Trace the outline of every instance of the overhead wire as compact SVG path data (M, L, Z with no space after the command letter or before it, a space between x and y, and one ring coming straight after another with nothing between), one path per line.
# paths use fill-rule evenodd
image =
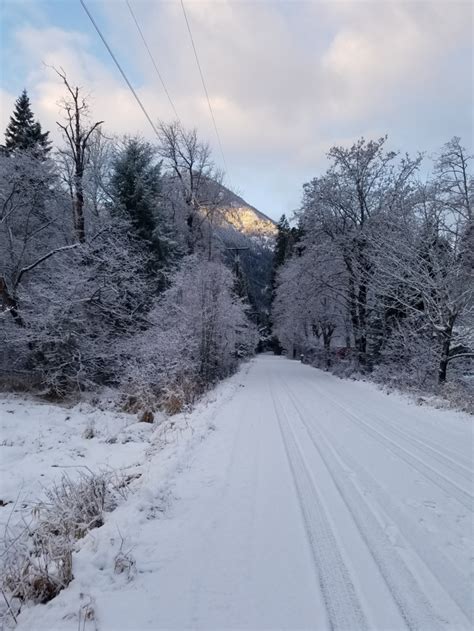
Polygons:
M85 3L84 0L79 0L82 6L98 34L107 50L120 72L128 87L132 93L146 118L155 134L159 140L161 139L158 131L146 109L141 100L134 89L125 72L112 51L104 36ZM194 202L201 208L200 204L196 199L193 192L191 192L192 197ZM224 243L220 236L216 234L219 240L224 244ZM220 141L218 133L217 127L215 127L218 138ZM225 166L225 159L223 153L222 154ZM212 112L212 107L210 111Z
M192 32L183 0L180 0L181 5L191 43L193 49L196 62L200 76L203 88L206 98L211 118L217 138L222 159L226 172L227 170L227 166L221 140L216 121L206 85L202 68L197 51Z
M157 137L159 138L159 134L157 129L138 95L129 80L120 64L111 49L100 29L83 0L79 0L82 6L94 27L106 48L120 72L128 87L132 93L141 109Z
M143 32L141 28L137 18L130 4L129 0L126 1L127 6L146 49L158 77L172 109L177 120L180 118L174 103L171 97L167 88L164 80L153 55L152 54Z

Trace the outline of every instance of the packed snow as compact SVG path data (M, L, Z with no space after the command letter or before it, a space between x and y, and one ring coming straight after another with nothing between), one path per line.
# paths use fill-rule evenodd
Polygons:
M380 629L466 630L472 628L473 450L472 418L465 414L422 406L401 395L386 394L372 384L345 380L287 359L261 355L202 399L191 414L162 418L154 425L136 422L136 417L83 405L68 409L10 395L0 399L1 434L0 461L0 519L4 524L13 510L25 510L63 471L125 469L137 474L129 495L117 509L107 515L106 523L79 542L73 561L74 581L48 604L24 607L18 619L18 630L47 629L51 631L194 629ZM116 559L120 553L129 561L126 570L117 574Z

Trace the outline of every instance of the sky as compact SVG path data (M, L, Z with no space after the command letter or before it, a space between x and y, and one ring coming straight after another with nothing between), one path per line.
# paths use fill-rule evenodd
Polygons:
M473 55L474 5L468 1L398 1L200 0L184 0L222 143L227 170L225 183L258 209L274 218L298 208L303 183L323 172L328 167L326 153L332 145L351 145L358 137L375 138L388 134L390 148L413 154L420 150L432 155L453 136L460 136L468 151L473 150ZM5 128L15 100L23 88L28 89L34 113L56 142L60 142L56 124L63 87L50 66L62 67L73 84L81 86L90 99L92 117L103 121L106 134L141 134L151 141L157 139L78 0L1 0L0 127ZM197 128L201 138L211 144L218 167L223 164L179 0L129 0L184 126ZM172 121L175 117L124 0L84 0L153 120Z

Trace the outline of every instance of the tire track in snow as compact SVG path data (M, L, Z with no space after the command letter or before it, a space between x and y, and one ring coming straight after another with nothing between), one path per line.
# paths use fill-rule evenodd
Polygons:
M361 492L347 476L336 456L332 455L334 450L324 435L313 426L309 425L301 411L292 392L286 385L286 390L297 414L311 441L319 455L354 521L392 596L409 630L423 629L427 631L435 631L444 627L448 622L436 613L430 601L414 576L394 547L370 506Z
M430 436L431 430L437 426L424 425L424 431L419 424L420 420L415 416L411 416L413 423L408 427L399 423L392 417L388 417L378 410L376 414L372 413L368 417L372 419L379 425L378 421L383 421L384 426L389 425L405 436L408 441L413 440L417 441L437 452L444 458L452 462L471 474L472 456L469 456L455 448L444 443L440 443L434 440ZM367 411L363 405L358 404L357 400L351 400L351 409L355 413L367 416ZM305 383L314 385L314 378L305 379ZM328 398L332 396L329 388L325 393ZM400 413L406 414L405 409Z
M330 629L335 631L354 630L362 631L368 628L367 620L363 611L348 569L344 561L337 541L323 505L310 474L302 452L290 427L287 418L282 416L279 409L283 409L277 403L272 385L268 384L283 443L299 500L309 542L315 563L320 586L328 617Z
M340 444L334 445L333 439L328 439L334 452L349 470L355 474L365 489L369 492L385 515L392 521L419 556L445 590L471 621L474 617L473 600L468 578L461 573L453 563L438 547L434 548L427 539L425 534L420 528L416 521L394 502L387 491L383 488L367 470L357 464Z
M392 453L398 456L413 468L423 475L450 496L454 498L466 508L472 512L473 508L473 497L471 493L461 488L455 483L444 475L438 472L419 458L383 433L366 422L359 416L351 412L332 397L328 395L319 388L314 387L314 391L318 391L318 393L335 407L341 410L348 419L358 426L367 434L383 445Z
M427 449L440 455L443 459L452 463L459 469L463 469L468 475L468 481L470 481L470 477L472 473L469 466L471 463L464 455L448 447L440 445L424 436L420 433L412 429L408 430L397 425L393 420L388 418L384 414L378 417L385 424L391 425L395 430L404 436L407 441L414 441L421 444Z
M400 427L392 420L383 415L366 414L367 421L383 421L383 426L391 431L394 436L407 443L413 448L422 452L427 456L436 460L441 464L456 474L464 478L468 483L472 483L472 473L470 468L460 461L465 459L461 456L455 456L447 448L443 449L421 436L412 431ZM374 424L368 423L376 432L377 430Z

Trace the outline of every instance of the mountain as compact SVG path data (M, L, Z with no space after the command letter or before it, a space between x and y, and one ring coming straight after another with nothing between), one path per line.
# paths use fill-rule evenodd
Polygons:
M251 306L250 316L261 327L268 327L271 298L273 251L277 230L276 222L249 204L245 200L222 185L219 185L219 203L218 224L215 228L215 233L224 248L223 252L224 258L236 275L238 285L237 289L239 294L248 300Z
M276 222L266 215L248 203L242 198L222 185L223 195L222 207L224 220L231 226L243 234L250 237L263 237L269 239L273 239L277 233L277 229Z

